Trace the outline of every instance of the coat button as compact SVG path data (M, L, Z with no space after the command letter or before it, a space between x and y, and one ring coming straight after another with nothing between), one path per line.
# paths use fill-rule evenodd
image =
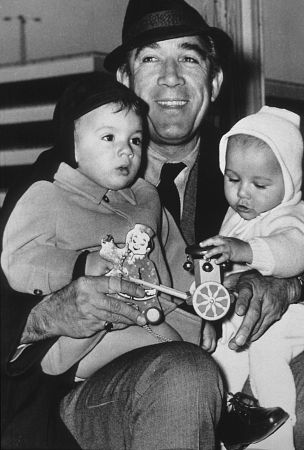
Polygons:
M104 194L103 199L106 203L109 203L109 199L107 195L105 195Z
M43 294L42 290L38 289L36 289L33 291L34 295L41 296Z

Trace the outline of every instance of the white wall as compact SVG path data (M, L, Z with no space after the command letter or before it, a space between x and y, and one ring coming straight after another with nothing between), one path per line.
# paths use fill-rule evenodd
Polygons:
M17 62L20 57L20 36L18 15L23 15L27 18L26 31L27 53L28 59L34 59L92 51L108 52L120 43L122 24L124 15L128 0L0 0L0 64ZM190 3L194 6L199 6L201 0L191 0ZM32 19L37 17L42 18L40 23ZM12 21L5 21L4 17L12 17Z
M27 17L26 31L28 59L34 59L93 51L108 52L120 39L121 25L127 0L0 0L0 63L9 63L18 61L20 52L19 47L19 22L15 17L21 14ZM7 16L15 18L8 22L2 19ZM41 22L34 22L34 17L41 17Z
M297 83L304 83L304 0L262 0L264 21L265 61L265 74L266 78Z
M19 22L16 16L23 15L27 18L26 30L27 54L28 59L34 59L92 51L108 52L120 44L122 24L128 0L0 0L0 64L17 62L20 58ZM190 4L200 10L202 6L201 0L189 0ZM13 17L12 21L4 21L4 17ZM41 17L41 22L33 21L37 17Z
M0 64L17 62L20 58L19 37L19 22L15 17L20 14L27 16L26 34L27 40L27 53L28 59L34 59L93 51L108 52L120 43L121 29L124 15L128 0L0 0ZM304 38L304 0L262 0L265 25L265 74L267 78L300 83L304 83L304 52L303 48ZM204 0L189 0L189 3L200 11L209 3ZM8 22L3 20L7 16L15 18ZM34 22L34 17L41 17L41 22ZM214 0L210 0L210 9L212 9ZM242 0L247 2L252 0Z

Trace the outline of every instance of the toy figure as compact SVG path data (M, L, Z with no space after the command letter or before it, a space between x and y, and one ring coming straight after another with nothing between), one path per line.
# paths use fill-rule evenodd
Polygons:
M125 247L120 248L115 245L114 238L110 235L101 241L101 245L100 256L113 264L113 268L107 275L122 276L131 279L136 279L156 285L159 285L159 280L155 266L148 256L152 248L152 240L153 232L150 227L140 224L136 224L127 234ZM130 303L140 310L145 312L146 317L149 323L158 324L162 322L164 318L160 304L158 300L155 288L145 290L146 294L145 298L130 298ZM125 293L120 295L125 297Z

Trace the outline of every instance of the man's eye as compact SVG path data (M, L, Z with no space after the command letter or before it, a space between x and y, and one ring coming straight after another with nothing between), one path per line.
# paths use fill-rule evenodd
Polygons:
M147 56L142 58L142 62L147 63L152 62L156 62L157 60L158 59L154 56Z
M184 56L182 59L183 61L188 63L199 64L199 63L198 59L188 56Z
M141 138L137 137L131 139L131 143L134 145L139 146L143 143L142 142Z
M114 139L114 135L110 134L107 135L103 136L102 135L101 140L103 140L108 142L112 142Z

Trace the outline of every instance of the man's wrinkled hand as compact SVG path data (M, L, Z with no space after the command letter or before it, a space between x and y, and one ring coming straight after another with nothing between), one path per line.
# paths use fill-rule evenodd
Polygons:
M264 277L259 272L247 272L237 276L230 280L226 280L225 285L236 291L235 312L240 316L244 316L243 321L239 329L234 338L230 341L229 346L231 349L236 350L253 341L257 340L272 324L280 319L287 309L289 304L293 302L293 298L295 294L293 279L279 279L271 277Z
M46 297L32 309L27 321L22 337L22 343L34 342L43 339L61 336L67 336L75 338L84 338L104 329L107 321L113 324L112 330L121 329L131 325L138 325L142 326L146 324L146 320L142 313L126 302L122 297L118 298L112 294L122 292L131 296L144 297L144 289L128 281L109 276L92 277L88 276L79 278L60 290Z
M144 290L136 285L120 278L101 276L103 277L82 277L74 282L73 291L73 295L66 299L67 308L71 316L71 330L75 335L68 334L72 337L81 337L85 334L90 335L102 329L105 322L109 322L113 323L113 330L117 329L121 329L129 325L144 325L146 322L142 314L132 306L126 303L122 297L118 298L112 295L122 292L131 296L135 296L140 297L144 295Z

